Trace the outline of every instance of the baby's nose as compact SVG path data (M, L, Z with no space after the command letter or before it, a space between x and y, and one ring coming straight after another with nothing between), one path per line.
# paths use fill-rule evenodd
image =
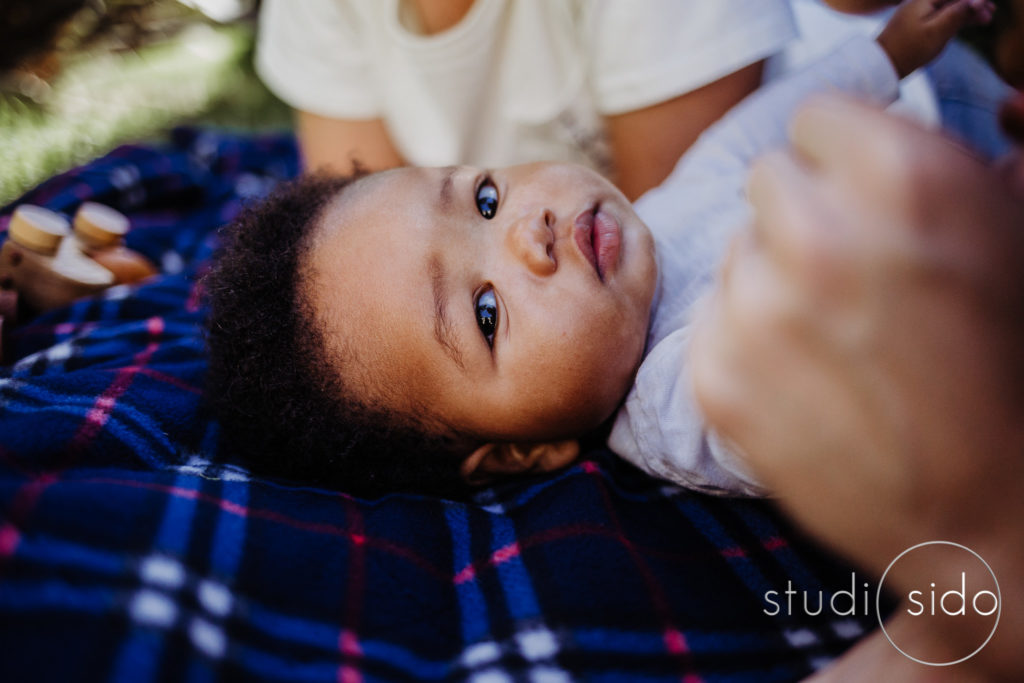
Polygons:
M523 217L512 224L508 232L506 242L513 255L528 267L530 271L538 275L544 276L553 274L557 268L557 262L554 256L553 249L555 238L553 230L556 218L551 210L543 210Z

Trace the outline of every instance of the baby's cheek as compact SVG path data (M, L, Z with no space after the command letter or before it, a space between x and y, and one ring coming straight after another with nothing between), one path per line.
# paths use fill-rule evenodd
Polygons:
M595 427L612 415L632 386L636 367L639 362L639 354L626 339L621 343L605 348L599 358L594 358L587 372L580 374L587 378L578 384L579 394L578 399L581 405L586 406L590 423L589 428ZM614 337L614 333L607 336Z
M580 435L598 426L611 412L618 403L613 397L618 391L610 385L609 375L600 368L577 357L563 355L559 364L546 364L542 367L536 367L533 376L531 397L522 404L523 408L533 414L533 421L538 427L538 435L563 437Z
M531 368L531 383L544 394L535 404L554 426L573 426L581 432L595 428L611 415L632 386L633 375L640 360L646 335L646 318L624 314L620 307L600 305L607 302L590 302L577 307L562 310L560 315L550 317L544 327L546 339L543 353L537 354Z

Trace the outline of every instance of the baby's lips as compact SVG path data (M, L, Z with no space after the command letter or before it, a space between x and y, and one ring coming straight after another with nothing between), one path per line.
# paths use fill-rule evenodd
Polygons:
M616 218L599 207L594 216L592 243L593 247L596 252L596 258L599 274L603 280L609 271L613 271L617 265L621 244L621 226Z
M597 257L592 244L595 216L594 208L585 211L579 214L574 221L573 232L574 240L580 252L597 273L598 269Z

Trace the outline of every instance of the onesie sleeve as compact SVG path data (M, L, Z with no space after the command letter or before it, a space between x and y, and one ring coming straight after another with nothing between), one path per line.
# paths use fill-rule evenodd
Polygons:
M797 34L788 0L708 0L702 1L658 0L587 0L583 6L582 40L598 111L606 115L619 114L665 101L713 82L748 65L777 53Z
M616 419L607 443L611 450L650 474L690 489L707 493L758 496L766 493L742 464L710 433L704 430L694 399L688 373L687 352L691 331L689 327L678 330L661 341L645 358L638 373L634 387Z
M293 108L333 118L373 118L379 115L378 105L372 84L370 54L364 44L367 31L360 29L365 22L351 2L344 0L263 0L260 10L255 62L257 73L272 92Z

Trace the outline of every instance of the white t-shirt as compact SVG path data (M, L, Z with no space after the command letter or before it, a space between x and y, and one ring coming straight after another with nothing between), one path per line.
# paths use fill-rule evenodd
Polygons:
M885 52L869 37L855 35L830 55L755 92L704 133L662 184L646 193L634 205L639 216L650 228L655 240L659 273L646 352L633 386L615 420L608 447L645 471L688 487L713 492L762 494L756 483L724 446L705 431L692 394L688 363L688 348L694 303L712 288L715 274L732 237L747 225L750 214L744 191L749 164L758 154L785 145L787 126L795 109L811 94L839 90L886 106L897 100L900 82Z
M256 58L257 70L270 89L292 107L326 117L350 119L383 119L399 152L410 164L432 166L468 163L487 167L548 159L580 162L607 173L609 158L601 118L649 106L698 88L779 51L796 34L788 0L476 0L457 25L429 37L409 30L401 20L401 0L263 0Z

